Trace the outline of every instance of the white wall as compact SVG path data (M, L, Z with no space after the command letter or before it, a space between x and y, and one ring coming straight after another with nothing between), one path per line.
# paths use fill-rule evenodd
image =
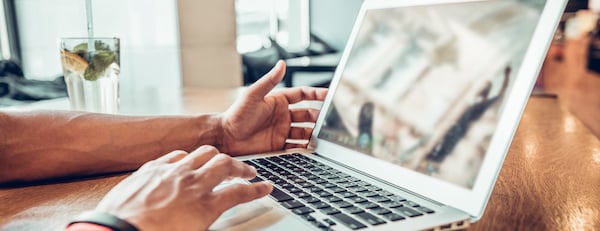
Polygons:
M94 35L100 37L119 37L121 41L121 84L139 87L148 87L181 87L181 72L179 50L179 36L177 10L177 0L92 0L95 31ZM58 42L60 37L76 37L87 36L85 14L85 0L17 0L15 4L22 54L24 72L28 78L41 79L52 79L62 74L59 56L59 47Z

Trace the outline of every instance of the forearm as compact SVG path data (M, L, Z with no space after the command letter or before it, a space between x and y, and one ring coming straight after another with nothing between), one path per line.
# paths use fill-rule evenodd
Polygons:
M183 150L190 151L201 145L207 144L214 145L217 134L217 119L214 115L190 116L155 117L136 117L81 113L77 112L46 112L36 112L0 114L0 126L2 134L0 144L0 182L15 181L26 181L75 175L89 175L103 173L132 170L137 168L147 161L154 159L173 150Z

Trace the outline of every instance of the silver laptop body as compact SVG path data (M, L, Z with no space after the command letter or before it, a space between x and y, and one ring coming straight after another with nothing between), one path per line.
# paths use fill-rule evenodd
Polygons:
M236 207L224 213L210 229L243 230L447 230L464 228L481 217L543 60L566 1L534 0L463 1L421 0L390 1L386 0L365 0L323 106L308 149L288 150L284 152L246 156L238 158L258 168L260 176L251 181L272 180L275 189L271 196ZM240 182L232 181L221 186Z

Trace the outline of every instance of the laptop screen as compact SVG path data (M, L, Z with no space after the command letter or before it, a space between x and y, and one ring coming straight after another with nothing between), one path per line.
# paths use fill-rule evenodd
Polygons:
M543 0L523 0L519 1L488 1L391 8L367 10L355 37L335 92L318 137L374 157L469 189L473 187L495 131L500 113L506 105L505 96L509 91L526 52L545 4Z

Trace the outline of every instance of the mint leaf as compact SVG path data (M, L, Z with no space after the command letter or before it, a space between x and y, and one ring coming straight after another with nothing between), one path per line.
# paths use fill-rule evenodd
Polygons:
M84 74L85 79L90 81L94 81L98 79L112 63L116 62L117 55L115 52L105 51L98 51L92 58Z

